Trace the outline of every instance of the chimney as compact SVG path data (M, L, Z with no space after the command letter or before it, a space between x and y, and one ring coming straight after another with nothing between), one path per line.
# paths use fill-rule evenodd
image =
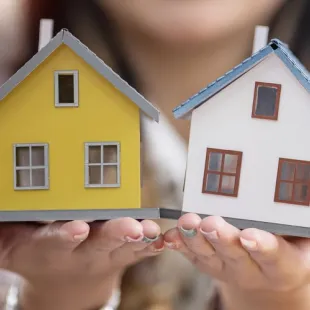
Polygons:
M269 28L268 26L259 26L261 25L257 26L256 25L255 32L253 46L253 54L257 52L268 44Z
M41 50L45 45L49 43L53 36L54 21L50 19L42 19L40 20L39 39L39 44L38 49Z

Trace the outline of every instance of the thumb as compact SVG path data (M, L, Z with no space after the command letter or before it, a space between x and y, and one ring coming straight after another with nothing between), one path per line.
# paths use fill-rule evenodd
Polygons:
M58 251L68 250L72 251L82 242L88 237L89 231L89 225L83 221L72 221L70 222L54 222L50 224L44 225L40 228L35 231L32 237L32 242L42 249L46 248L49 252Z

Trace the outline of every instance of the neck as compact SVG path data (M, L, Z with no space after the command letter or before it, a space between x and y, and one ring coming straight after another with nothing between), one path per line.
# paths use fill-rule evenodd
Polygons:
M130 62L131 68L134 68L135 77L140 91L144 96L158 107L161 111L172 123L184 139L188 140L188 125L186 121L174 120L172 112L173 108L177 106L211 82L239 63L251 53L253 38L253 31L246 30L242 33L238 33L236 36L215 42L209 42L205 45L193 46L164 46L156 42L151 42L147 39L136 38L133 43L134 36L127 34L123 36L124 50Z

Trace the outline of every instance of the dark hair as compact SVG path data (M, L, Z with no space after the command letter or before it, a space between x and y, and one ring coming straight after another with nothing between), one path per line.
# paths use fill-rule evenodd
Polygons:
M288 1L276 15L271 24L270 27L271 28L270 35L272 38L276 37L283 40L284 42L288 44L293 53L305 64L309 63L310 58L307 52L310 46L310 37L308 34L310 27L310 2L307 0L295 0L293 1Z
M310 2L307 0L308 1L304 1L303 10L302 8L303 13L301 17L297 27L295 31L295 35L291 44L291 48L298 58L303 59L307 57L308 59L308 55L310 43L310 37L308 32L310 29ZM303 62L307 63L310 61L307 59Z

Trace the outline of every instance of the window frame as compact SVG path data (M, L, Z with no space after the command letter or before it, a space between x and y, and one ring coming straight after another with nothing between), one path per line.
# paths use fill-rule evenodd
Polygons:
M86 142L84 148L85 152L84 157L85 155L84 172L84 187L87 188L119 188L120 186L120 143L118 142ZM100 166L101 170L101 182L103 182L103 167L106 166L117 166L117 183L113 184L89 184L89 169L87 169L91 166ZM106 146L117 146L117 163L103 163L103 153L104 155L103 147ZM101 159L101 163L89 163L89 147L91 146L101 146L101 154L100 152Z
M270 83L262 82L255 82L254 95L252 107L252 118L270 120L278 120L279 108L281 94L281 90L282 88L281 84ZM255 113L256 109L256 104L258 97L258 89L260 86L272 88L276 88L277 89L277 93L275 107L275 112L273 116L256 115Z
M49 145L46 143L19 143L13 145L13 149L14 171L13 170L14 177L14 190L18 191L31 190L46 190L50 188L49 179ZM33 186L21 187L17 186L17 171L22 170L30 170L30 184L32 184L32 176L31 172L33 167L35 167L35 169L44 169L45 182L45 186ZM33 147L44 147L44 161L45 165L41 166L32 166L32 158L31 154L32 154L31 148ZM29 166L25 166L17 167L16 163L17 157L17 149L20 148L24 148L26 147L30 148L29 149Z
M295 175L296 177L296 166L299 164L306 164L310 166L310 161L299 160L287 158L279 158L276 182L275 193L274 198L274 202L295 205L305 206L309 206L310 202L310 181L306 182L296 180ZM294 194L295 184L307 184L308 188L308 192L306 202L302 202L294 201ZM282 165L285 161L287 163L291 163L295 164L294 175L293 181L285 180L281 180L281 171ZM292 200L283 200L279 199L280 184L282 183L286 183L293 184L292 193Z
M238 197L241 172L243 152L239 151L211 148L207 148L206 152L204 172L203 178L202 193L205 194L209 194L221 196ZM226 153L228 155L237 155L238 159L236 169L236 173L223 172L224 162ZM219 192L222 186L222 176L235 176L235 185L233 194ZM208 173L220 175L218 192L210 191L206 190L207 180ZM208 170L210 155L212 153L218 153L222 154L221 165L219 171Z
M55 106L58 107L78 107L79 105L79 75L77 70L61 70L59 71L55 71L54 74L54 80L55 100ZM73 82L74 88L74 103L60 103L59 100L59 75L73 75L73 79L74 83Z

